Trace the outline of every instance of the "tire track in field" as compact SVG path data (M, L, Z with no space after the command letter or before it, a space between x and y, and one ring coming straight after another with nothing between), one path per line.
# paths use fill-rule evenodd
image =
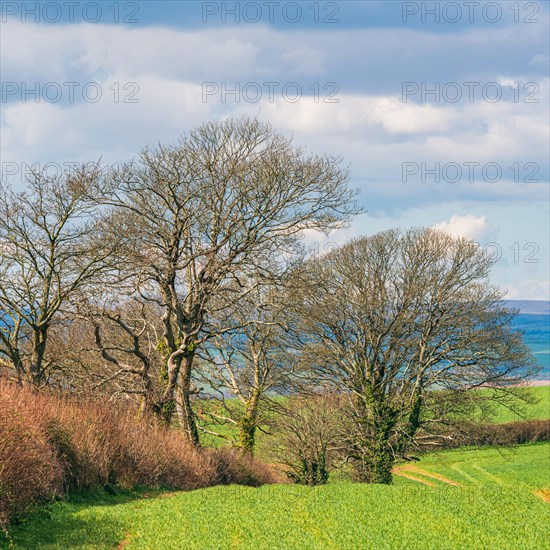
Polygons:
M429 478L448 485L456 486L460 486L461 484L438 473L429 471L414 465L404 465L402 466L398 466L393 469L394 474L432 487L436 486L436 484L424 478Z
M451 468L452 469L465 478L468 482L475 483L479 483L479 480L475 478L471 475L464 471L463 469L456 465L452 465Z
M125 549L128 544L130 544L131 534L130 532L126 532L123 539L116 548L117 550L121 550Z
M414 465L407 465L402 467L402 470L416 474L433 479L450 485L457 486L462 485L456 481L455 481L435 472L432 472Z
M420 483L431 487L435 487L436 484L432 482L414 476L406 473L398 467L393 469L393 474L410 480L415 481Z
M472 468L478 471L488 479L500 485L503 485L503 480L496 476L497 475L492 474L477 464L472 464Z

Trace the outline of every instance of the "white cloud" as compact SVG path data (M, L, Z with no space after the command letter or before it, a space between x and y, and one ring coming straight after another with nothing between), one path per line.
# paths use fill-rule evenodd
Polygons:
M365 141L377 141L381 134L438 134L449 130L452 122L460 116L453 108L436 107L428 104L420 105L412 103L404 103L394 96L351 95L338 93L329 98L330 89L320 90L320 97L315 97L305 89L300 101L295 103L287 101L281 93L274 102L263 101L262 108L276 125L308 136L321 134L333 136L337 134L360 138Z
M537 300L550 300L550 280L526 280L508 285L506 299Z
M450 220L437 223L432 226L434 229L441 230L456 236L468 237L477 242L486 242L495 236L498 230L493 224L489 223L484 215L478 217L470 214L465 216L453 215Z
M323 255L359 236L357 225L350 225L341 227L332 232L328 236L319 231L311 229L307 229L302 232L303 244L307 251L311 254Z
M18 47L1 47L3 81L37 82L98 81L106 90L114 82L137 82L139 104L114 103L108 94L99 103L52 104L34 101L1 103L2 162L66 162L102 158L107 161L132 157L144 145L175 140L178 135L204 121L243 114L258 115L312 151L341 155L351 165L352 185L361 187L362 197L374 220L368 232L378 231L381 214L387 214L387 226L402 226L408 212L440 208L428 221L419 216L415 225L447 219L437 224L480 240L492 238L497 228L490 222L498 205L513 205L521 222L540 232L540 215L534 223L530 216L540 203L547 202L548 101L549 81L545 75L547 26L540 24L518 33L518 27L437 33L406 29L324 29L283 31L261 25L245 25L236 30L231 25L187 30L162 27L129 27L102 25L49 25L19 24L11 21L2 27L2 46L16 43ZM399 95L403 81L423 82L484 80L499 82L505 87L516 82L536 81L540 86L536 103L515 102L511 90L498 102L421 104L418 96L403 104ZM434 184L401 180L404 161L414 161L432 167L435 162L499 162L504 169L503 179L493 184L485 181ZM202 86L205 81L237 83L277 81L281 83L298 80L307 96L296 103L285 102L278 91L275 102L222 101L218 95L203 103ZM513 163L537 162L541 183L514 182L508 167ZM505 284L524 278L530 281L537 278L522 263ZM335 103L327 103L323 84L334 81L339 87ZM342 241L362 232L355 226L332 236L330 240ZM317 80L321 97L314 101L310 87ZM449 206L455 201L465 205L464 211ZM504 233L508 220L497 220ZM506 52L511 48L517 53L511 59Z
M546 54L537 54L530 60L529 64L531 65L535 65L548 66L550 63L550 56Z
M4 48L2 52L3 77L10 80L14 79L37 78L43 81L69 79L77 74L81 77L113 75L120 77L129 76L138 77L155 75L164 78L185 80L194 79L204 79L209 75L215 79L241 77L261 69L260 58L262 42L254 31L244 38L237 37L227 29L214 30L184 31L155 27L131 28L106 25L88 24L49 26L10 22L2 27L2 40L7 44L18 44L18 48Z
M2 161L7 162L71 162L77 160L94 160L102 156L106 161L123 160L135 155L143 146L159 141L173 141L188 128L215 117L212 106L201 101L201 86L197 84L153 78L144 78L139 81L139 89L135 95L136 103L125 103L121 100L128 92L121 88L119 102L115 102L113 92L110 88L113 84L112 80L101 81L102 98L97 103L79 102L69 106L44 102L15 103L4 106L2 120Z
M290 67L290 73L295 75L314 76L324 75L325 69L323 63L323 57L321 52L309 46L304 47L294 47L284 52L281 57Z

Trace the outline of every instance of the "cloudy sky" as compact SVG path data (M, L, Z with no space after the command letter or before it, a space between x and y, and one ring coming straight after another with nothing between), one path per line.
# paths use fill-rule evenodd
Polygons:
M33 164L53 169L82 160L120 161L132 157L146 144L175 141L179 135L204 121L248 114L266 120L311 151L341 155L350 165L352 185L360 189L360 199L367 212L331 239L338 242L391 227L434 226L471 237L495 253L494 283L506 288L510 299L549 299L549 11L547 2L485 2L318 1L200 2L189 1L109 2L3 2L0 36L2 96L0 156L3 182L22 189L27 167Z

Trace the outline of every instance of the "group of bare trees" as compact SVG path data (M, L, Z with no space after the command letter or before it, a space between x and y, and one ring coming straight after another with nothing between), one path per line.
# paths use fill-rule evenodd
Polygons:
M411 230L407 232L389 231L352 241L319 261L306 263L300 277L316 281L315 286L305 285L295 305L303 332L309 338L302 351L302 358L321 379L337 387L346 400L347 431L344 435L346 453L361 481L391 483L391 467L396 457L404 455L422 437L432 440L440 435L430 427L452 420L453 413L469 402L481 406L486 398L505 400L512 394L517 395L516 383L536 370L533 358L510 322L513 313L503 307L502 293L487 283L492 260L472 242L431 230ZM482 392L470 390L488 386L492 389Z
M97 201L101 195L98 165L89 164L64 177L50 178L40 173L33 174L26 192L14 192L6 188L0 188L0 321L0 354L9 361L19 381L26 377L37 386L47 383L46 349L51 327L57 322L65 305L75 294L103 283L113 269L112 257L114 241L109 243L103 237L105 227L102 219L97 216Z
M243 119L207 124L190 132L176 144L145 149L136 159L116 168L88 164L56 178L36 172L26 191L16 193L3 186L0 193L0 366L20 383L55 386L64 391L93 392L111 399L135 399L143 415L155 415L169 425L177 423L191 443L198 444L201 430L222 435L215 423L237 428L240 447L250 453L275 395L314 394L328 387L347 400L345 449L361 480L390 483L392 461L442 419L429 408L434 395L470 396L472 388L489 385L506 396L513 384L530 373L534 364L519 336L510 329L511 312L502 307L501 294L486 283L491 261L472 243L429 230L392 231L356 240L320 258L306 258L302 238L306 229L330 233L360 211L348 186L348 173L340 158L310 155L257 119Z

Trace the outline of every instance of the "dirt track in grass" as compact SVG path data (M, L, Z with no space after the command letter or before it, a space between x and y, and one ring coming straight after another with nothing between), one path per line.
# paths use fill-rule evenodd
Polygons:
M429 486L435 486L435 484L423 478L429 478L454 486L459 486L461 484L440 474L432 472L414 465L401 465L403 466L398 466L393 469L393 474L422 483ZM423 477L416 477L421 476Z

